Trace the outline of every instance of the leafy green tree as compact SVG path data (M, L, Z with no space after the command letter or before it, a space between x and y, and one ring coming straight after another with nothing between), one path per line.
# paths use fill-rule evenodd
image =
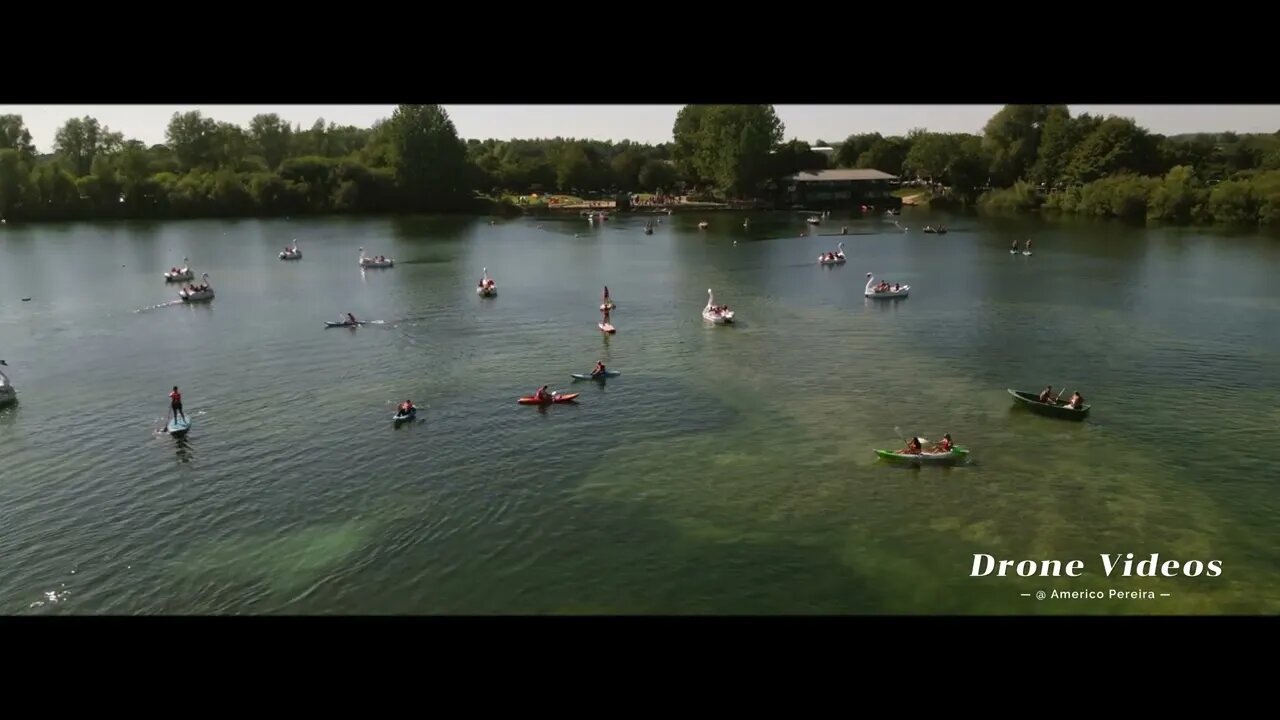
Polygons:
M1157 143L1149 134L1130 119L1112 116L1101 122L1087 134L1075 148L1063 174L1068 182L1087 183L1106 176L1128 173L1147 174L1158 170L1160 163Z
M22 160L29 162L34 158L35 150L30 133L26 127L22 116L14 114L0 115L0 150L7 149L15 150Z
M847 168L860 167L859 162L860 158L877 144L883 142L884 138L878 133L872 133L854 134L847 137L837 149L834 158L837 166ZM896 172L900 172L900 166Z
M471 192L458 181L466 176L466 150L446 112L438 105L400 105L388 122L397 181L415 207L427 209L456 207Z
M864 152L857 157L856 168L869 168L896 175L901 175L904 171L905 162L911 148L911 144L906 138L895 136L876 141Z
M275 113L255 115L251 120L248 133L249 139L255 151L263 157L268 169L275 170L288 155L292 139L292 128Z
M994 184L1005 188L1026 175L1037 159L1042 129L1051 109L1049 105L1007 105L989 119L984 128L984 148L991 160L990 173ZM1058 111L1066 111L1065 106L1057 106Z
M219 125L214 119L204 117L200 111L191 111L186 113L174 113L166 130L167 145L177 159L180 168L184 171L188 171L199 168L206 169L214 167L220 144L218 135Z
M783 126L771 105L706 105L702 106L686 106L677 116L674 128L675 156L678 168L688 177L712 181L722 192L732 195L751 192L769 176L770 168L769 152L782 140Z
M19 150L12 148L0 149L0 218L6 218L13 217L15 211L22 203L24 194L30 194L26 187L29 181L30 172L27 162Z
M123 135L118 132L112 132L107 128L101 127L97 119L86 116L82 118L72 118L56 131L54 147L55 152L78 178L87 175L91 172L95 158L102 154L109 155L119 151L123 145Z
M1053 187L1058 184L1078 138L1079 126L1073 122L1067 106L1049 106L1041 126L1035 160L1027 172L1028 179L1035 183Z
M661 191L670 192L678 180L678 175L674 166L669 162L656 159L651 159L646 161L639 174L638 181L641 188L648 191Z

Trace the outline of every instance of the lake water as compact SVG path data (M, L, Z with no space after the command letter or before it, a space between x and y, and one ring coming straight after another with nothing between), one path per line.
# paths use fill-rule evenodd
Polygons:
M811 228L796 214L721 215L668 217L647 237L640 216L590 226L582 219L403 218L6 226L0 229L0 353L21 400L0 414L0 613L1274 613L1280 611L1280 443L1280 239L1260 235L949 217L907 209L900 218L835 218ZM966 467L910 469L879 462L872 450L902 446L901 434L936 439L946 431L973 453ZM1099 555L1133 552L1136 559L1222 561L1221 577L1107 578ZM1094 408L1084 424L1045 419L1014 407L1006 388L1038 390L1047 385L1081 391ZM1005 559L1082 559L1087 573L1078 578L969 577L974 552ZM161 274L187 256L218 292L211 304L181 305ZM193 428L184 441L158 434L171 386L180 385ZM1036 590L1144 590L1169 595L1155 599L1035 600ZM907 300L870 302L862 297L866 272L913 286ZM580 403L539 409L514 402L542 385L581 392ZM709 287L738 313L737 327L710 327L699 317ZM612 337L596 330L603 284L617 303ZM571 381L599 359L623 374L605 384ZM417 423L393 427L394 403L409 397L421 406ZM394 269L361 271L358 247L397 259ZM831 269L814 262L843 239L851 261ZM374 323L354 330L323 328L347 310ZM499 285L496 298L478 298L474 288L486 266ZM275 254L296 237L305 257L284 263ZM1034 237L1034 256L1007 253L1011 241ZM940 237L913 229L942 219L952 231Z

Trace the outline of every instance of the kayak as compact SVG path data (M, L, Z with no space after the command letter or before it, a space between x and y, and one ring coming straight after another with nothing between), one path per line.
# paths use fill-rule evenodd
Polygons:
M517 402L520 404L533 405L545 405L555 403L562 403L574 401L580 393L572 393L568 394L558 394L554 395L549 399L541 402L531 396L520 397Z
M610 323L598 323L598 328L603 332L611 334L616 333L615 327Z
M968 450L960 447L954 447L951 452L943 453L904 454L892 451L876 449L875 451L878 456L885 459L924 464L942 464L953 463L966 458L969 452Z
M612 370L606 370L602 376L594 376L590 373L575 373L570 376L578 380L600 380L613 377L616 377L620 375L620 371Z
M1024 251L1021 253L1025 256L1031 256L1033 253L1030 251Z
M393 420L398 423L414 419L416 416L417 409L415 405L407 414L402 414L398 411L393 417Z
M167 432L173 436L180 436L184 435L189 431L191 423L189 419L173 419L171 418L167 426Z
M349 322L338 322L326 321L325 323L326 327L352 327L361 325L365 324L365 321L358 321L354 324Z
M1080 409L1068 408L1064 402L1051 405L1039 401L1039 394L1008 389L1008 393L1021 405L1036 413L1050 417L1069 420L1084 420L1088 415L1092 405L1086 404Z

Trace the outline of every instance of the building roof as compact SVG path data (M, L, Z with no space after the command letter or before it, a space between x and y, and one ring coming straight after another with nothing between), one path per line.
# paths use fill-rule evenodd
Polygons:
M823 170L816 172L804 172L789 176L790 180L800 182L858 181L883 180L896 180L897 176L872 169L836 169L832 170Z

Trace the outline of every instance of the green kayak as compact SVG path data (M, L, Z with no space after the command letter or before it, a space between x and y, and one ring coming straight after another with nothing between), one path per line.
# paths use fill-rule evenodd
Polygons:
M1018 404L1026 407L1033 412L1050 417L1071 420L1083 420L1088 416L1091 405L1085 404L1078 410L1067 407L1065 403L1060 401L1052 405L1038 401L1039 394L1008 389L1008 393L1013 397Z
M966 449L958 446L947 453L938 453L904 454L887 450L874 450L878 456L885 459L906 462L924 464L945 464L954 463L966 458L970 452Z

